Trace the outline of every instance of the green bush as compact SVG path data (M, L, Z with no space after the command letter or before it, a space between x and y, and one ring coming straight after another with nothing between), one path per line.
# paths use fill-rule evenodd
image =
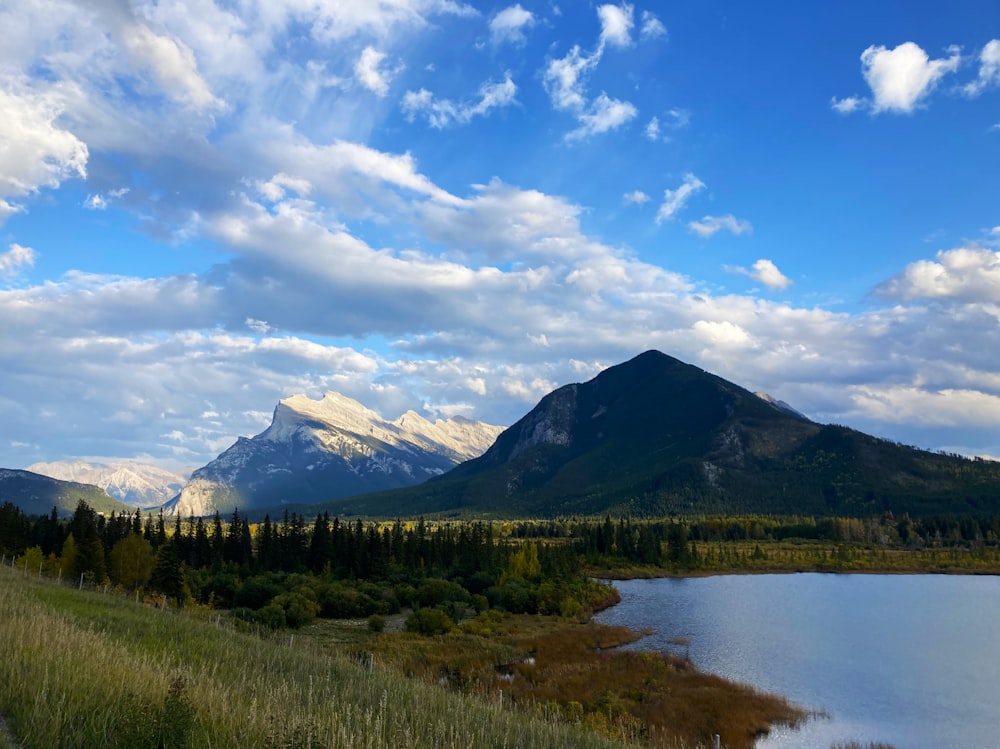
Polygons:
M434 608L423 608L415 611L406 619L405 626L406 631L426 635L433 635L444 634L451 630L454 624L450 617L442 610Z

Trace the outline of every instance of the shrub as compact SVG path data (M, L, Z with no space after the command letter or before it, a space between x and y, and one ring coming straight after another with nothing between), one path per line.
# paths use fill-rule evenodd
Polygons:
M426 635L435 635L447 633L452 628L453 623L449 616L442 610L433 608L423 608L415 611L406 619L405 626L406 631Z
M378 633L383 631L386 625L386 621L384 616L378 614L369 615L367 622L368 630L373 633Z

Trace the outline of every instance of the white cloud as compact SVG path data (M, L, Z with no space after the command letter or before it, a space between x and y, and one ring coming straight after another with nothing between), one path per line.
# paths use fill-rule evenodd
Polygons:
M525 29L530 28L535 24L535 16L524 8L518 3L502 10L493 17L489 24L491 39L494 45L506 42L517 44L522 44L525 40Z
M953 388L931 389L917 386L895 385L858 385L850 387L849 391L856 413L863 413L868 418L889 423L908 423L915 426L940 427L950 427L959 429L992 428L1000 421L1000 396L975 390Z
M10 245L8 251L4 253L0 253L0 277L11 279L17 276L24 268L34 266L35 254L33 248L25 247L15 243Z
M402 100L401 107L408 120L412 121L419 114L424 114L431 126L440 129L453 124L466 124L475 117L488 115L491 110L515 104L517 89L508 70L503 81L483 84L478 91L478 100L464 103L456 103L447 99L437 99L429 90L407 91Z
M725 266L728 271L744 275L772 289L784 289L791 285L792 281L782 273L770 259L760 259L755 262L750 270L742 267L733 267Z
M644 129L644 134L647 139L654 142L660 141L665 142L670 141L667 131L676 131L682 129L690 123L690 114L687 110L679 109L670 109L665 112L666 120L661 120L657 115L651 118Z
M947 300L1000 304L1000 253L974 246L937 252L936 260L921 260L909 265L899 274L877 287L876 294L889 300L910 301L918 299Z
M386 54L379 51L369 45L362 52L354 67L355 77L368 90L380 97L387 96L391 81L400 69L390 70L379 69L386 58Z
M574 45L565 57L551 60L547 64L543 77L543 83L555 108L561 110L582 111L586 105L582 77L595 68L600 59L600 52L588 57L583 54L579 46Z
M91 194L93 195L88 195L84 202L85 207L91 210L104 210L108 207L108 202L101 194Z
M831 108L841 114L849 114L859 110L864 106L864 100L854 96L838 100L835 96L831 98Z
M578 113L577 118L581 125L576 129L570 132L565 136L567 140L575 140L606 132L620 127L636 117L638 113L636 107L629 102L610 98L603 91L590 105L586 111Z
M753 339L750 333L740 325L727 320L716 321L698 320L692 326L692 330L697 337L710 344L725 347L745 347L753 344Z
M626 204L632 204L641 205L649 201L650 197L642 191L637 190L623 194L623 202Z
M600 45L607 43L619 47L626 47L631 45L631 30L634 25L634 6L625 3L619 6L608 4L598 6L597 10L601 25Z
M130 187L114 189L107 192L107 197L98 193L88 195L84 202L84 207L93 210L105 210L113 201L122 197L130 192Z
M956 71L961 60L960 52L956 48L949 49L950 57L931 60L925 51L913 42L905 42L891 50L881 46L870 46L861 55L863 76L871 89L874 97L872 108L873 113L888 111L911 113L946 74Z
M0 226L2 226L7 217L19 213L22 209L21 207L9 203L0 197Z
M283 173L279 173L266 182L257 182L257 191L270 202L278 202L285 198L287 191L291 190L301 197L308 197L312 190L312 185L308 180Z
M964 87L963 91L970 96L977 96L990 86L1000 85L1000 39L993 39L985 45L980 54L980 67L977 79Z
M210 86L200 74L192 50L182 42L165 35L158 35L142 23L128 23L122 27L119 34L121 43L140 67L148 66L166 95L198 109L221 109L225 105L213 93Z
M245 320L246 327L257 334L264 335L268 334L272 329L270 325L265 321L256 319L248 316Z
M731 214L721 216L706 215L702 219L688 223L688 229L702 238L708 238L720 231L727 231L735 235L740 235L752 233L752 225L746 220L738 219Z
M643 11L641 16L642 24L640 35L643 40L653 39L666 36L667 31L664 25L655 14L649 11Z
M89 156L87 145L72 133L55 124L64 110L59 95L54 91L17 93L0 88L0 111L4 112L0 120L0 198L11 196L28 196L43 187L56 188L64 180L73 176L86 177L86 167Z
M673 220L693 194L705 188L705 184L693 174L689 173L684 176L684 182L675 190L665 189L664 194L664 200L659 209L656 218L657 224L669 220Z

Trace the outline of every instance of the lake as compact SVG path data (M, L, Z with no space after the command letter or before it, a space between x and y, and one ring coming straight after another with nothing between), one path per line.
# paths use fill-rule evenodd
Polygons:
M757 744L758 749L829 749L833 743L849 741L890 743L898 749L995 749L1000 746L1000 578L983 576L913 575L846 575L804 573L781 575L734 575L698 578L615 581L623 602L594 617L604 624L656 629L656 633L628 647L684 653L686 647L667 642L674 637L688 638L690 657L699 668L784 696L804 708L824 711L830 717L814 718L798 730L779 728Z

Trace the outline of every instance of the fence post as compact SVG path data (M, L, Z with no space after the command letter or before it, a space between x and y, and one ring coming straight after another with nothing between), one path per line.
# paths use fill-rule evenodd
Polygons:
M714 749L720 749L720 736L721 735L717 734L714 737Z
M78 590L82 590L83 581L84 577L84 573L81 573L80 578L78 589Z

